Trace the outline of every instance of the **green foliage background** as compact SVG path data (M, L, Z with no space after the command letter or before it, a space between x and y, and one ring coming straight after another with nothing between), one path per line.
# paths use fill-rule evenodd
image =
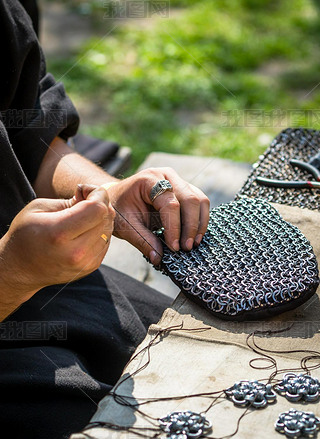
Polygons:
M110 7L116 7L116 2L96 1L89 4L74 0L70 5L77 8L86 8L95 24L97 34L69 59L50 59L49 68L56 77L61 78L75 103L91 115L83 123L81 131L119 141L132 147L134 169L152 151L161 151L222 157L243 161L254 162L274 135L287 126L305 126L319 128L320 78L319 72L320 56L320 34L319 1L303 0L171 0L169 17L163 19L155 13L151 18L119 20L110 19Z

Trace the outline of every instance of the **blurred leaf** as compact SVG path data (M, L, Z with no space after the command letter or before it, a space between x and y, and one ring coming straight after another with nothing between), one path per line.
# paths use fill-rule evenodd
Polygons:
M267 113L283 109L305 110L320 105L320 86L309 92L318 84L320 30L317 0L170 0L170 18L157 17L117 22L117 28L105 38L97 37L88 42L72 60L51 60L50 68L58 78L62 76L68 91L87 117L87 122L81 129L96 136L109 137L132 147L135 167L152 151L213 155L244 161L254 161L266 146L260 139L269 139L284 127L279 122L225 127L222 122L222 112L256 110ZM307 125L311 119L303 116L298 120ZM103 24L112 28L109 20Z

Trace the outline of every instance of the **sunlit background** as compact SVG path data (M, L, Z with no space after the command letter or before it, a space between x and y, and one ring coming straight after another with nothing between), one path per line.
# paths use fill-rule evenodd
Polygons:
M158 151L220 157L246 162L254 162L278 132L288 126L320 127L320 2L313 0L178 0L145 2L141 1L73 0L57 1L42 0L40 4L43 18L41 37L47 53L48 68L57 79L61 79L80 112L82 119L81 132L120 142L132 148L134 171L151 151Z

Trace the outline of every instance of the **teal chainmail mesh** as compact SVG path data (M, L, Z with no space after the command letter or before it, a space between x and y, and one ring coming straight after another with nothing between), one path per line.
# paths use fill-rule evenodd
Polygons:
M267 201L243 197L236 201L219 206L211 210L208 229L199 247L187 252L182 251L174 252L164 245L164 253L160 270L167 275L191 298L195 299L220 318L240 320L266 316L282 312L295 307L309 299L315 292L319 282L317 261L311 245L298 228L283 220L277 211Z

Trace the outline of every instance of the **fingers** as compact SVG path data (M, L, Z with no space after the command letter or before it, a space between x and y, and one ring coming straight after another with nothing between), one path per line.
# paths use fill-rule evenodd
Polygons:
M153 203L154 208L159 211L162 225L164 227L164 231L165 241L171 250L178 251L180 247L181 222L180 213L180 204L175 195L171 192L166 192L155 199Z
M115 214L114 210L110 204L107 192L102 188L90 189L88 185L82 193L87 197L84 200L73 203L67 203L71 200L57 200L43 199L36 205L40 215L45 215L51 211L51 216L45 216L46 223L50 226L53 241L62 242L74 239L103 222L109 222L113 224ZM78 192L77 199L80 200L80 195Z
M201 239L202 241L203 236L206 232L208 227L210 215L210 201L206 198L201 202L200 209L200 217L198 233L195 239L195 241L196 245L200 245Z
M61 233L61 239L74 239L103 222L108 216L112 217L112 214L106 205L85 200L69 209L60 213L60 214L55 222L57 235L59 236L59 230Z
M158 174L149 176L149 180L146 185L148 195L155 184L160 180L164 178L170 181L173 187L173 192L168 191L156 197L152 204L155 209L159 211L162 224L165 230L165 240L167 245L173 250L178 251L181 245L183 250L187 251L200 244L201 240L207 229L209 218L210 203L208 199L202 191L180 178L173 170L165 168L151 170L151 173Z
M132 236L131 238L133 242L134 239L134 244L136 248L142 252L146 257L150 259L151 263L156 266L160 264L163 253L162 245L159 239L145 226L141 225L140 228L140 233L139 238Z
M29 203L26 207L26 210L32 212L59 212L65 209L67 209L71 207L75 204L75 200L73 199L53 199L41 198L37 198Z
M53 243L57 249L63 249L67 259L66 263L71 267L76 276L81 275L85 275L93 271L99 267L109 247L114 223L114 211L108 208L104 205L105 209L109 210L108 215L98 215L89 221L88 220L89 215L86 216L84 231L80 234L80 228L76 227L78 233L73 232L74 237L66 239L65 229L62 228L62 233L58 232L61 230L61 223L59 223L59 228L55 228L53 232ZM93 201L88 199L78 203L73 208L84 209L85 214L88 214L88 205L90 210L89 213L92 213L92 205ZM95 193L91 198L98 197ZM75 215L72 215L72 219L75 220ZM82 212L81 213L81 221L82 219ZM88 221L90 225L88 228ZM99 200L100 194L97 199Z
M180 185L177 189L176 196L180 203L181 213L181 234L180 243L183 250L190 251L195 246L199 245L207 229L209 219L210 203L207 197L200 190L185 182L183 189Z
M113 228L104 224L99 224L99 225L87 231L72 241L70 252L71 254L72 262L82 270L86 272L91 272L99 267L109 247ZM107 240L101 236L103 233Z
M200 208L200 204L198 198L192 194L185 201L181 200L182 232L181 230L181 245L183 249L188 251L193 248L195 239L198 234L199 226Z
M86 184L78 184L77 187L76 192L73 198L74 198L75 202L83 201L83 200L87 199L87 198L91 192L98 188L98 186Z
M75 205L75 204L88 198L89 194L93 191L99 188L98 186L86 184L78 184L75 194L71 199L56 199L38 198L29 203L29 208L33 211L57 212L71 207Z
M81 201L68 200L37 199L31 202L14 218L6 235L10 244L10 258L19 268L20 286L30 291L36 291L47 285L57 284L69 282L84 276L98 268L108 249L113 228L115 212L109 203L108 194L104 189L89 189L81 193L87 198Z
M113 234L129 242L144 254L148 258L149 258L152 264L156 265L160 264L163 252L161 241L150 231L146 224L148 223L147 218L150 213L144 210L142 214L136 213L135 216L131 213L131 215L123 215L126 217L130 216L130 221L127 222L117 215L117 226L115 229Z
M200 202L200 210L199 221L198 230L194 242L196 246L200 245L200 243L202 239L204 234L206 233L209 221L210 207L210 202L208 198L204 195L204 193L197 188L192 185L190 185L197 194L198 192L198 198Z

